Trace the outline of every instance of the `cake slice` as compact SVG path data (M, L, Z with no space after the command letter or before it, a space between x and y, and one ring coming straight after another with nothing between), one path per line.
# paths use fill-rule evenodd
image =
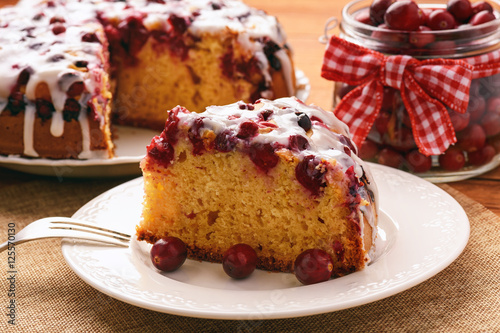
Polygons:
M246 243L255 249L259 258L258 267L266 270L289 272L296 257L309 248L319 248L328 252L334 260L334 275L339 276L362 269L368 263L373 252L377 228L376 188L367 168L356 155L357 149L350 140L347 127L331 113L314 106L308 106L295 98L282 98L274 101L261 99L254 104L240 102L224 106L211 106L202 113L193 113L179 106L169 111L165 127L161 135L154 137L141 164L144 177L144 205L141 222L137 227L137 238L152 243L165 236L176 236L187 244L189 258L220 262L224 253L229 247L238 243Z

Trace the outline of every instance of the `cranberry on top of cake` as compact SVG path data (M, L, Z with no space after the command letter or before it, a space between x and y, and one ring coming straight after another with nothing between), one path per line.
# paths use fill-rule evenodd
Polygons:
M262 99L253 104L248 104L241 102L223 106L211 106L201 113L190 112L181 106L172 109L169 113L165 128L161 135L154 137L148 148L148 157L167 169L174 161L176 145L181 136L192 144L192 154L197 155L208 153L239 151L246 153L261 173L268 174L278 163L281 157L296 162L295 175L298 181L314 196L320 195L327 179L329 170L339 170L352 178L351 186L354 190L353 196L361 195L360 200L372 202L377 191L374 184L369 184L365 173L369 172L363 162L357 155L357 148L350 138L347 125L336 118L334 114L313 105L307 105L293 96L273 101ZM155 168L154 164L144 163L143 168Z

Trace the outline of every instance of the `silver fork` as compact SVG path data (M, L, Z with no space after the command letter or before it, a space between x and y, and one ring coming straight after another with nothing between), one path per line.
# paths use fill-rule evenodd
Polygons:
M29 224L23 229L13 236L13 239L6 242L0 245L0 253L12 244L18 244L37 239L48 238L69 238L89 240L107 244L125 247L129 246L131 235L97 226L88 222L66 217L49 217L37 220Z

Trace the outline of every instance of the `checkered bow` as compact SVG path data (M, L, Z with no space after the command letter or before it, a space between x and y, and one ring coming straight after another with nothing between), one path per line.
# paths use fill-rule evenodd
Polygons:
M384 86L390 86L399 90L411 122L414 139L421 152L426 155L439 155L457 141L456 136L446 107L463 114L467 109L469 98L469 90L474 66L462 60L439 59L418 60L410 56L403 55L387 56L380 53L349 42L336 36L332 36L327 47L322 68L322 76L330 80L343 82L357 87L344 96L335 109L335 115L349 126L354 141L360 146L368 134L382 106L383 92Z

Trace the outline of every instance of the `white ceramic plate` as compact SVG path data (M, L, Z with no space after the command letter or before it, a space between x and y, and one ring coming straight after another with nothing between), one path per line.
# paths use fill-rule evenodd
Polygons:
M103 293L130 304L156 311L187 316L218 319L266 319L302 316L335 311L376 301L403 291L424 281L442 270L458 257L467 243L469 234L469 221L461 206L448 194L434 185L413 175L379 165L370 164L380 192L380 216L376 258L365 270L315 285L302 286L291 273L273 273L257 270L248 278L243 280L233 280L225 275L220 264L187 260L180 269L172 273L161 273L155 270L149 259L149 246L143 242L133 241L131 247L126 249L96 245L87 242L63 240L62 253L70 267L87 283ZM138 178L117 187L97 197L75 213L74 217L94 222L99 225L112 227L133 234L141 215L142 191L142 178Z
M144 156L146 151L146 146L150 143L153 136L159 132L146 129L141 129L122 126L115 126L116 132L115 147L115 157L111 159L98 159L84 160L64 159L60 160L42 159L33 159L16 156L6 156L0 155L0 167L3 167L27 173L46 176L55 176L59 178L105 178L141 175L141 171L139 167L139 163ZM310 92L310 85L309 80L301 70L296 70L296 85L297 91L296 96L301 100L306 101Z
M158 132L152 130L120 126L115 126L115 151L116 157L109 159L93 159L85 160L63 159L59 160L43 159L32 159L16 156L4 156L0 155L0 166L27 173L46 176L55 176L59 178L101 178L129 176L142 174L138 164L144 156L146 151L146 147Z

